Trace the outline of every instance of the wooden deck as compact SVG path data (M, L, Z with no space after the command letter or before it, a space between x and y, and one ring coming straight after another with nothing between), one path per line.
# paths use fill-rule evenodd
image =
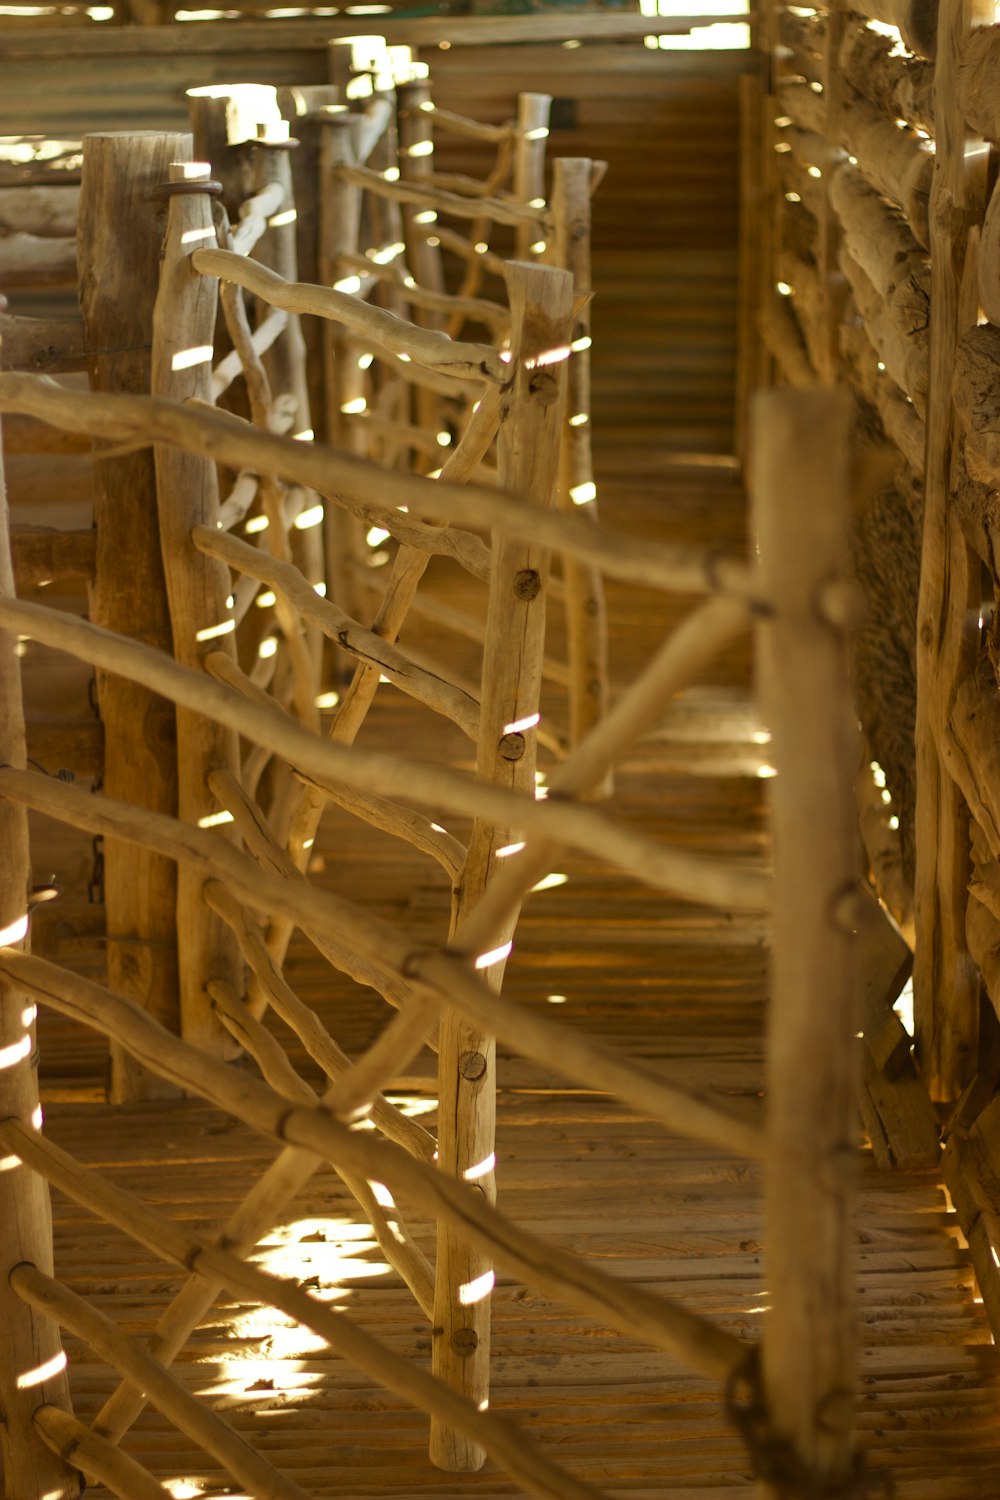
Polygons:
M555 1242L600 1259L616 1273L675 1296L749 1337L762 1323L761 1208L758 1168L675 1138L606 1099L571 1088L512 1055L500 1062L498 1177L503 1210ZM567 881L530 898L508 974L511 991L660 1064L667 1073L723 1093L754 1097L762 1090L766 950L759 922L725 918L645 890L576 856L558 868ZM859 1425L870 1468L891 1473L899 1500L964 1500L987 1491L1000 1466L1000 1363L974 1289L967 1254L937 1175L883 1176L863 1152L858 1216L863 1352ZM519 1418L566 1466L618 1496L709 1499L752 1487L747 1454L717 1387L637 1343L563 1310L532 1290L501 1280L496 1295L493 1404ZM517 1493L490 1465L474 1477L440 1474L426 1460L427 1421L266 1310L224 1301L200 1330L179 1366L191 1388L210 1397L267 1454L316 1495L459 1499ZM41 1036L47 1128L56 1140L182 1220L211 1226L243 1196L275 1153L267 1142L196 1102L111 1110L100 1102L105 1050L95 1038L50 1019ZM638 825L701 849L765 856L764 781L743 772L760 753L743 707L750 651L741 643L619 775L616 795ZM331 1174L320 1172L259 1252L268 1269L302 1278L410 1358L429 1360L430 1331ZM365 900L419 937L440 941L448 900L438 870L337 814L323 826L313 879ZM662 477L640 463L604 477L603 513L626 528L740 548L744 530L742 498L732 471L692 466ZM61 1199L55 1204L58 1274L133 1331L149 1330L178 1283L174 1271ZM331 975L302 943L292 950L291 978L350 1052L364 1046L386 1019L380 1001ZM126 1443L179 1497L223 1493L221 1475L154 1413L145 1414ZM612 589L615 678L627 682L668 624L668 607L648 595ZM75 966L100 970L95 920L71 896L41 913L37 943ZM438 727L405 719L389 689L364 730L365 743L395 743L404 732L416 754L441 750ZM35 873L56 871L68 889L87 870L89 848L38 828ZM71 1345L72 1388L80 1415L91 1417L114 1386L110 1371ZM398 1081L398 1096L433 1123L431 1058ZM458 764L468 752L457 735L444 751ZM429 1250L430 1225L412 1224Z

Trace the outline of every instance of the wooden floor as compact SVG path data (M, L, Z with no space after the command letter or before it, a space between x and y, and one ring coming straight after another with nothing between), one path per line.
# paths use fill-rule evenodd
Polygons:
M762 1226L758 1168L689 1143L505 1053L500 1064L498 1171L502 1207L519 1222L643 1285L677 1297L741 1335L755 1337L765 1311L761 1277ZM731 1095L757 1097L763 1084L762 1029L766 987L765 933L754 919L726 919L638 887L588 858L559 864L567 881L530 898L509 970L510 991L661 1065L666 1074ZM871 1468L891 1473L899 1500L965 1500L990 1492L1000 1465L1000 1365L973 1284L967 1254L937 1176L886 1177L863 1152L857 1226L863 1345L859 1435ZM709 1499L752 1487L748 1457L718 1389L659 1354L558 1307L528 1288L501 1281L496 1294L494 1408L513 1414L567 1467L618 1496ZM319 1495L471 1498L516 1493L491 1466L474 1476L443 1475L427 1463L427 1421L267 1311L229 1301L218 1306L183 1358L184 1378L305 1487ZM239 1201L274 1154L266 1141L197 1103L111 1110L102 1105L103 1047L83 1032L50 1022L41 1036L47 1127L54 1138L180 1219L208 1227ZM750 648L741 642L619 774L616 799L635 824L695 848L766 858L765 781L744 773L763 755L744 709ZM320 1172L259 1251L268 1268L301 1278L412 1359L428 1360L429 1330L332 1176ZM743 502L732 471L687 467L663 476L649 464L604 476L605 515L629 529L740 548L744 532ZM312 878L373 905L417 936L440 941L448 899L437 871L337 816L324 825ZM60 1199L55 1206L58 1271L132 1331L148 1330L178 1283L173 1271ZM292 951L291 976L349 1051L362 1047L384 1023L386 1011L368 994L335 979L303 943ZM222 1493L223 1477L153 1412L144 1415L127 1446L182 1497ZM612 650L618 682L629 680L677 610L640 591L613 590ZM77 967L100 968L95 920L69 895L39 922L39 945ZM393 744L403 733L417 753L430 753L433 725L410 729L399 700L387 689L364 733L369 744ZM113 1387L111 1372L71 1345L72 1388L80 1414L90 1417ZM39 827L34 857L70 885L84 873L90 851ZM434 1104L430 1057L398 1084L398 1097L432 1124ZM457 738L445 753L459 764L469 751ZM429 1225L411 1226L430 1249ZM684 775L686 763L716 774Z

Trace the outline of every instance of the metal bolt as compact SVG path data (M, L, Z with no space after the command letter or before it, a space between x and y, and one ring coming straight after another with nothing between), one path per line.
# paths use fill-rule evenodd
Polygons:
M519 732L505 734L500 740L498 746L498 754L505 760L509 762L516 762L522 758L526 748L524 735Z
M461 1054L459 1061L459 1071L462 1077L469 1081L478 1081L484 1076L487 1070L487 1059L483 1054L477 1051L471 1051Z

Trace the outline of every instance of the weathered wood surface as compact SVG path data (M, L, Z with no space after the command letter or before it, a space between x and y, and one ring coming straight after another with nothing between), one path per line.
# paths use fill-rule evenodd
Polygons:
M970 126L987 140L996 141L1000 136L1000 88L997 71L1000 60L1000 26L980 23L962 41L955 85L964 117Z
M822 590L831 580L848 578L849 402L844 395L770 392L757 397L751 489L764 588L775 615L758 628L757 655L761 709L773 737L772 823L775 841L775 894L768 1074L765 1246L771 1295L762 1346L763 1440L788 1443L802 1471L825 1483L842 1482L851 1473L856 1382L852 1232L853 1166L844 1146L852 1138L857 1057L857 961L850 914L859 861L853 786L856 751L849 701L846 633L822 613ZM765 1480L764 1493L782 1494L782 1484ZM798 500L807 491L817 504L803 511Z
M0 313L0 368L56 373L85 369L87 365L83 324L77 319L44 320Z
M70 1410L69 1386L59 1332L18 1300L7 1280L12 1269L25 1259L50 1272L53 1264L50 1198L47 1185L8 1152L2 1162L0 1226L0 1324L3 1330L0 1388L5 1420L0 1425L0 1448L7 1491L18 1500L69 1499L81 1489L79 1476L62 1456L49 1450L32 1426L32 1412L43 1401ZM40 1128L35 1007L15 983L0 983L0 1106L3 1116ZM0 798L0 843L5 851L0 877L0 938L4 946L22 948L28 935L28 896L32 878L26 813L17 804ZM0 755L7 764L24 767L26 754L23 709L15 634L0 630ZM13 593L14 581L7 535L9 517L3 467L0 459L0 592Z
M973 1071L979 1024L979 983L964 940L968 865L967 818L958 793L941 762L943 740L955 693L976 660L976 621L980 599L979 564L970 551L953 506L955 409L951 382L960 342L977 315L973 299L961 286L969 247L967 226L981 220L985 203L984 161L967 151L967 130L955 89L962 50L973 24L992 18L980 0L944 0L940 7L935 84L936 159L930 213L932 278L926 481L917 646L917 804L916 949L914 987L918 1061L935 1099L955 1099Z
M937 29L938 7L933 0L864 0L860 4L850 7L871 19L883 22L898 29L908 50L926 58L935 58L938 45L938 33Z
M87 356L91 389L108 394L144 394L150 390L153 317L166 205L155 195L187 141L180 135L123 132L89 136L85 144L79 232L80 298L86 346L100 352ZM111 453L107 443L96 447L94 462L95 561L90 594L90 617L99 627L135 636L162 651L171 651L173 640L161 549L154 460L151 448ZM175 1030L180 1024L176 922L177 880L171 861L110 839L105 850L105 898L108 925L107 972L111 985L141 1002L157 1020ZM104 784L107 794L168 814L176 812L178 792L176 718L173 706L142 684L101 672L97 678L98 703L106 726ZM114 1049L110 1095L115 1102L164 1095L164 1086ZM119 236L123 215L131 226L126 242Z
M228 575L224 565L197 552L190 536L195 524L216 525L219 507L217 473L213 463L161 443L155 449L158 518L176 662L199 670L209 649L235 655ZM195 271L190 247L214 236L209 195L189 192L168 196L167 225L153 320L151 390L176 402L209 399L217 297L217 285ZM180 1027L183 1034L214 1053L233 1055L232 1040L214 1015L205 986L210 977L239 986L243 966L230 932L203 902L201 877L183 869L179 873L176 905ZM235 732L182 707L177 711L178 814L192 825L218 811L206 779L215 766L238 772L239 748ZM168 171L168 184L198 181L188 170L189 146Z
M889 120L904 119L911 126L933 135L933 64L922 58L906 58L894 55L894 40L865 26L849 25L841 41L838 56L845 77L858 94L876 104Z

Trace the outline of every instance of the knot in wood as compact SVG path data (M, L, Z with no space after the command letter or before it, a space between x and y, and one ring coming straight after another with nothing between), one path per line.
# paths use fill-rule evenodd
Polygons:
M464 1327L454 1331L450 1340L451 1349L461 1358L467 1358L474 1354L478 1347L479 1339L475 1329Z
M550 370L542 369L531 373L528 380L528 391L530 396L541 405L546 406L550 405L557 400L559 393L559 383L556 375Z
M461 1076L468 1081L473 1082L478 1081L485 1076L487 1069L487 1058L479 1051L469 1051L461 1054L459 1061L459 1071Z
M509 762L515 762L521 759L525 752L525 739L523 734L517 732L505 734L498 743L498 752L501 758Z
M519 570L515 576L513 584L513 591L516 598L527 601L535 599L541 591L541 578L537 571L530 569Z

